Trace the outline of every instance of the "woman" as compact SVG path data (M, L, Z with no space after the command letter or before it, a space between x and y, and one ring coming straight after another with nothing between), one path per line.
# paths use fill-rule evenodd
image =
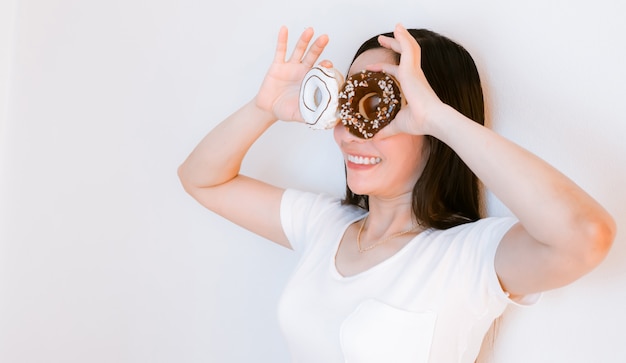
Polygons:
M298 106L299 87L305 73L316 64L329 39L321 35L311 45L313 29L306 29L287 60L287 29L280 30L275 57L256 97L213 129L182 164L178 172L185 189L205 207L270 240L301 253L300 262L281 299L279 316L295 362L474 362L487 329L509 303L531 304L541 292L567 285L593 269L606 256L615 235L615 225L610 215L578 186L536 156L483 127L483 103L480 82L473 62L463 48L436 33L420 30L408 31L399 24L393 32L369 40L357 53L348 74L365 69L390 73L399 81L407 103L391 123L370 139L356 138L340 123L334 130L335 139L344 156L348 192L344 201L330 196L279 188L239 174L241 162L251 145L277 120L302 121ZM477 177L512 211L516 218L480 218ZM322 60L321 65L331 67L332 63Z

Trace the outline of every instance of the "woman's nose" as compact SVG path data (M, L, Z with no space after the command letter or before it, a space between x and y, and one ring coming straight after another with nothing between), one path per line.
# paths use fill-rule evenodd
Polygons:
M366 141L366 140L355 135L350 132L348 126L345 126L341 121L334 127L334 133L336 141L339 144L343 143L362 142Z

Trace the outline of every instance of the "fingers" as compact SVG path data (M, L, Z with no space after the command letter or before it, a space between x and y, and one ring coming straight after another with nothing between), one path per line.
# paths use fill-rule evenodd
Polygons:
M319 57L325 48L329 41L328 35L322 35L316 39L316 40L311 46L309 50L306 54L302 60L302 63L308 66L308 67L312 67L316 62Z
M329 60L323 60L318 64L321 66L327 68L333 68L333 63Z
M288 62L291 63L300 63L305 53L312 38L314 33L313 29L309 27L302 33L300 37Z
M308 28L303 31L291 55L288 60L286 60L288 41L288 27L282 26L279 32L274 62L281 63L287 62L292 63L302 63L310 67L314 65L330 40L327 35L321 35L315 40L308 51L307 50L314 34L313 28Z
M400 49L403 50L401 59L409 64L415 65L415 62L417 58L417 65L419 65L420 53L420 49L419 45L415 39L409 34L408 30L399 23L394 31L393 35L400 45Z
M397 24L394 30L394 37L379 36L378 40L381 45L382 46L395 52L401 54L401 63L420 66L421 56L421 49L418 43L403 25Z
M378 38L379 43L384 47L393 51L400 54L402 53L402 50L398 41L392 37L389 37L381 35Z
M397 24L394 33L394 37L398 44L397 45L400 49L401 59L401 63L407 63L413 66L420 66L421 62L421 48L417 42L404 26Z
M279 31L276 49L274 60L274 62L284 62L286 54L287 49L288 31L287 27L281 26Z

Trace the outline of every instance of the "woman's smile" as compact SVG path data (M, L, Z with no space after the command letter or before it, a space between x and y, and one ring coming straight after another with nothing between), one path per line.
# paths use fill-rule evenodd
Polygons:
M367 156L363 156L347 154L346 158L348 162L348 164L353 164L361 166L373 166L381 162L382 159L379 157Z

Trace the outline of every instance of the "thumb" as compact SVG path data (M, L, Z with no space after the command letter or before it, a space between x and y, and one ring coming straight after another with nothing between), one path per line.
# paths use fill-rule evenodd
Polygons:
M395 122L397 117L396 117L388 124L381 129L375 134L374 138L379 139L384 139L398 134L402 132L399 128L397 123Z

